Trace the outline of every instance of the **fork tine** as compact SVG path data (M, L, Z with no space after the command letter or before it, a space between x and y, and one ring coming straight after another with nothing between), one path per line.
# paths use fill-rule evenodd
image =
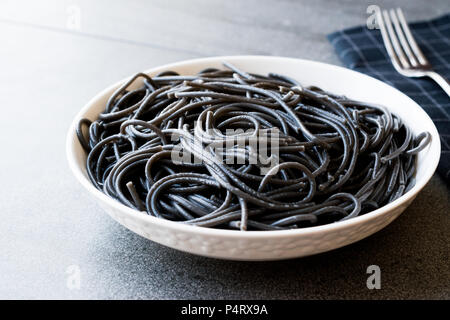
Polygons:
M389 12L391 17L391 19L394 25L394 27L403 50L408 58L411 65L415 67L415 66L419 66L416 58L411 50L411 49L405 37L401 27L400 26L398 18L395 10L391 9Z
M397 70L401 70L402 68L401 63L395 52L388 34L386 28L386 27L381 10L378 10L376 14L377 16L377 20L385 47L392 62L394 66Z
M428 61L418 46L414 38L406 21L402 11L401 8L396 8L398 18L405 34L408 42L416 57L420 64L425 65L425 64L429 64Z
M410 66L408 61L400 45L392 25L388 12L384 9L383 12L387 33L388 33L392 43L393 47L393 48L399 59L402 67L405 68L409 68Z

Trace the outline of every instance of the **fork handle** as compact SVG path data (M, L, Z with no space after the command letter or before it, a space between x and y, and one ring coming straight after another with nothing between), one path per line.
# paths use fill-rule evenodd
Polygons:
M429 72L425 73L436 82L447 94L450 98L450 82L445 78L439 74L433 71L429 71Z

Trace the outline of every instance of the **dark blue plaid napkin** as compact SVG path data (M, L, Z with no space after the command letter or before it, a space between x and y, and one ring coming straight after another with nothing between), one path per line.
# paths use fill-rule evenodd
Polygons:
M442 151L438 171L445 180L450 184L450 99L447 95L433 80L426 78L410 78L400 75L394 68L384 47L380 31L375 29L371 30L364 26L335 32L327 36L334 47L339 57L347 67L374 77L391 85L409 96L423 108L433 120L440 134ZM413 35L422 51L432 65L433 69L450 80L450 13L432 20L409 24Z

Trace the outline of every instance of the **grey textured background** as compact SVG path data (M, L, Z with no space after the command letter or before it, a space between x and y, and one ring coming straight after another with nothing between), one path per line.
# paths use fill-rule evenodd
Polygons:
M450 299L449 232L450 195L448 186L436 175L410 207L391 225L369 238L344 248L308 258L277 262L229 262L194 256L158 245L136 235L110 219L72 177L65 159L65 136L71 120L88 100L105 87L133 73L166 63L202 56L241 54L260 54L290 56L340 64L324 35L335 30L365 23L368 4L377 4L383 7L402 6L409 20L430 18L450 11L449 0L419 1L256 1L162 1L4 1L0 2L0 106L1 110L0 141L1 145L0 170L0 299L18 299L257 299L381 299ZM366 268L374 263L382 270L382 290L366 289ZM66 269L71 265L78 265L81 271L81 289L68 290ZM73 5L81 11L81 30L69 30L66 25Z

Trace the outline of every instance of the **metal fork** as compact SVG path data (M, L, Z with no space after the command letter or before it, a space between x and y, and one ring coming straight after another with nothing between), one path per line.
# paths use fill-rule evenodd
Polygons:
M431 65L422 52L414 39L401 9L397 8L396 10L392 9L389 12L385 10L377 12L377 19L385 46L393 65L398 72L403 75L409 77L422 77L427 76L431 78L450 96L450 85L449 81L439 74L432 70Z

